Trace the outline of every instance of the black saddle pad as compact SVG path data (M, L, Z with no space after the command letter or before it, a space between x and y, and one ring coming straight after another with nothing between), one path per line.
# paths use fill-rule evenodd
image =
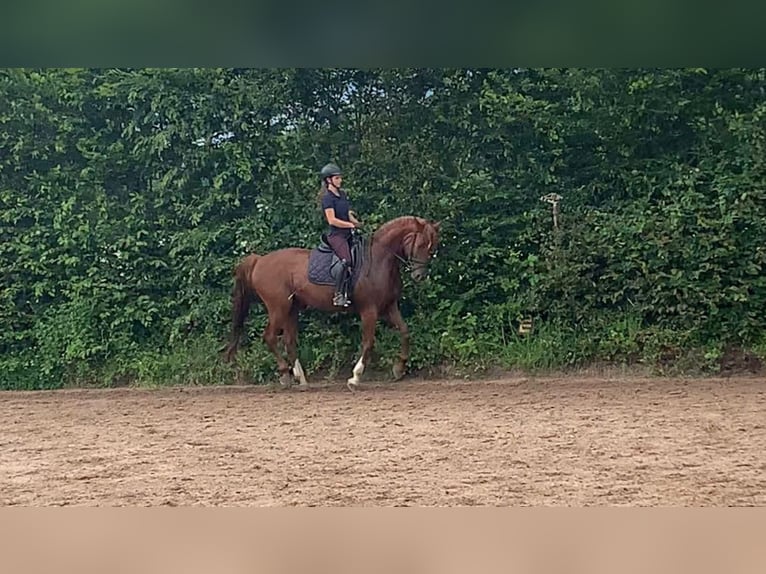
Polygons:
M317 247L310 252L308 267L308 278L311 283L322 285L335 285L335 278L340 271L340 260L334 253L322 251Z
M310 282L319 285L327 285L334 286L341 269L340 260L334 252L328 251L326 246L320 246L312 250L309 257L308 268L308 278ZM365 246L364 238L358 237L351 243L352 261L354 265L353 274L351 280L351 290L356 283L360 271L364 262Z

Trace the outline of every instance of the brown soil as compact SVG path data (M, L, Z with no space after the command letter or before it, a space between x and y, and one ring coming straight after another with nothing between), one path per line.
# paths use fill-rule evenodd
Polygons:
M7 505L379 505L453 506L458 505L766 505L766 382L763 378L669 379L600 377L518 378L475 381L412 381L368 385L352 394L340 384L321 386L306 392L274 391L261 387L81 390L0 393L0 503Z

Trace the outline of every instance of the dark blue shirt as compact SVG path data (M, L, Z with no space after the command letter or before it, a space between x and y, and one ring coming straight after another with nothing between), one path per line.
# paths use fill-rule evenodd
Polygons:
M350 205L346 193L342 190L339 190L340 196L337 196L329 190L325 192L322 198L322 211L333 207L336 218L345 221L350 221L349 216ZM331 234L336 234L341 233L346 235L350 235L350 228L341 228L330 225Z

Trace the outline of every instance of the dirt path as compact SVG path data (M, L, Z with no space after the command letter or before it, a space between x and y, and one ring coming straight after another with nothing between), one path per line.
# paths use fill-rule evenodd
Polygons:
M272 392L258 387L86 390L26 393L0 392L0 502L4 505L400 505L439 506L468 505L766 505L766 381L756 378L687 380L580 378L520 378L469 382L439 381L373 385L353 395L339 385L298 392Z

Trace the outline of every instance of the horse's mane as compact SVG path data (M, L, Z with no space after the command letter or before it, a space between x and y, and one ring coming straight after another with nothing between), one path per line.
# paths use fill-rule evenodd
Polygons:
M384 223L375 233L375 235L384 236L388 234L393 229L403 227L407 224L418 224L425 225L427 222L422 218L414 216L401 216Z

